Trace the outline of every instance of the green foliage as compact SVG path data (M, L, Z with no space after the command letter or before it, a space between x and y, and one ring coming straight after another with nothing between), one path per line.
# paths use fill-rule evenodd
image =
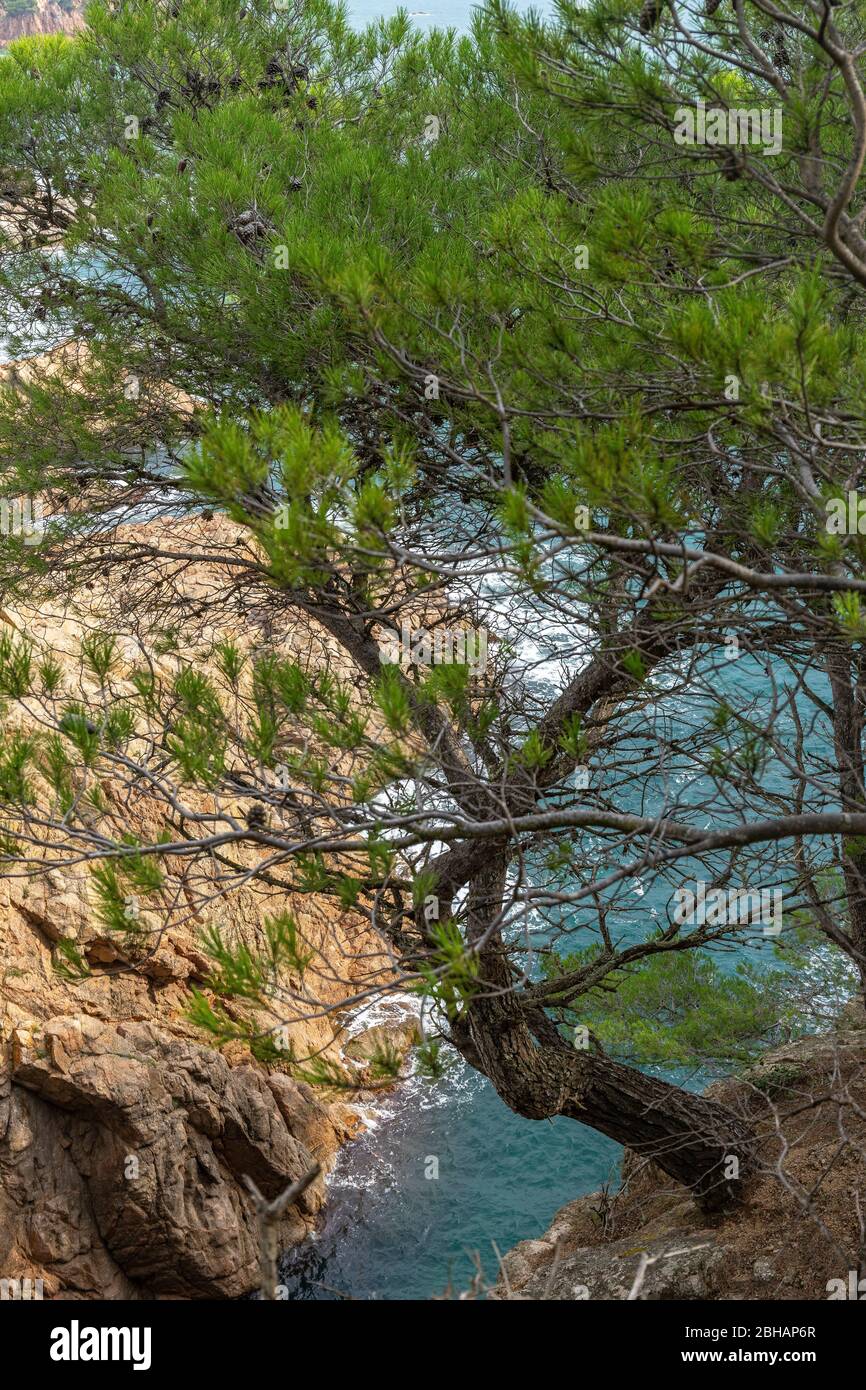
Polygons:
M509 534L517 537L529 534L532 528L532 522L525 492L519 488L513 488L504 493L500 505L500 511L504 527Z
M91 633L82 638L81 649L83 663L98 679L101 686L105 684L108 676L114 668L117 660L116 638L111 634Z
M108 930L124 934L131 942L141 932L140 913L144 905L140 900L154 894L163 886L164 876L155 856L142 854L136 845L134 837L128 836L125 841L127 849L120 857L94 866L91 871L98 903L98 915Z
M662 952L642 961L639 968L619 971L605 979L604 989L590 991L561 1014L569 1033L583 1024L613 1056L636 1065L673 1067L711 1064L742 1067L752 1064L767 1046L820 1029L824 1015L813 1012L813 999L845 999L852 984L842 956L804 925L775 950L783 965L773 967L741 960L734 969L725 969L713 952L695 949ZM553 980L563 973L589 965L599 957L597 946L566 958L547 957L544 975Z
M199 991L193 990L193 1000L187 1015L190 1020L209 1034L218 1046L237 1039L247 1042L257 1059L269 1063L294 1063L294 1053L269 1031L256 1026L255 1018L262 1012L271 1012L286 978L301 981L305 972L315 958L316 952L304 943L296 921L288 912L264 919L264 945L259 948L240 940L229 940L216 924L210 924L201 934L201 946L213 965L206 984L220 998L214 1005ZM228 1003L235 1000L245 1001L253 1017L239 1017L236 1009L229 1009Z
M638 682L645 680L646 676L646 670L644 660L640 652L633 649L626 652L622 658L622 665L631 677Z
M419 689L420 698L433 702L441 702L446 705L457 721L463 722L469 714L470 685L472 672L469 664L457 662L450 662L430 667Z
M457 923L449 919L429 924L430 946L423 961L419 965L419 979L414 990L441 1005L448 1017L454 1019L462 1007L469 1003L478 986L478 960L474 953L467 949Z
M78 949L73 939L66 937L59 937L55 944L52 959L52 967L55 973L65 980L73 983L88 978L91 972L88 964Z
M572 714L565 721L559 739L559 746L572 757L578 759L585 755L588 746L586 738L582 731L582 721L579 714Z
M307 968L315 958L316 952L312 948L305 950L302 945L298 927L294 918L289 913L282 913L273 918L266 918L263 925L267 942L270 969L274 975L286 969L302 978Z
M832 604L840 625L844 632L851 640L860 641L866 637L866 622L861 610L860 596L855 592L840 592L832 595Z
M72 783L72 766L62 739L55 733L48 738L42 751L41 768L57 797L61 813L65 817L74 805L74 795Z
M225 719L219 698L209 677L189 665L180 673L175 682L174 693L178 707L178 714L172 725L173 732L166 743L182 775L188 783L212 787L218 784L224 771L228 739Z
M515 759L518 764L528 769L541 769L549 762L552 756L552 751L544 742L540 731L533 729L526 737Z
M418 1074L431 1083L439 1082L446 1073L447 1065L441 1046L435 1039L422 1041L415 1049L415 1058Z
M29 692L33 677L32 667L33 651L32 643L23 638L16 642L5 628L0 634L0 694L13 699L21 699Z
M340 1064L325 1057L318 1056L312 1058L302 1066L296 1067L295 1074L309 1085L319 1087L327 1091L341 1092L357 1090L362 1083L345 1070Z
M27 771L33 760L37 745L35 737L18 732L0 735L0 803L24 806L32 803L34 799L32 789L27 777Z
M217 643L216 654L218 666L229 683L233 688L237 686L245 663L245 659L235 644L228 641Z
M250 1024L237 1021L220 1001L213 1003L199 990L194 987L191 990L191 1000L185 1015L190 1022L210 1035L216 1045L222 1045L227 1042L238 1040L248 1042L254 1034Z
M109 709L105 719L104 736L106 746L113 750L121 750L135 734L136 725L135 716L131 708L127 705L115 703Z
M100 733L98 727L78 702L67 706L59 722L59 728L76 749L82 762L85 767L92 767L96 760L100 746Z
M40 661L38 673L43 693L49 698L54 697L58 692L62 683L63 671L62 667L53 655L49 654Z
M789 1093L803 1077L803 1068L796 1065L786 1065L782 1064L750 1076L749 1081L757 1089L764 1092L772 1099L776 1099Z
M373 688L373 698L376 706L382 713L387 728L396 735L404 735L409 731L411 724L411 706L407 689L399 669L396 665L387 664L382 667L381 673Z
M395 1081L399 1075L402 1063L402 1057L400 1053L391 1043L386 1040L374 1050L368 1061L367 1068L371 1081Z
M133 902L131 895L127 894L115 864L109 862L95 867L92 872L99 904L99 917L108 929L116 932L129 933L135 929L134 917L130 912Z

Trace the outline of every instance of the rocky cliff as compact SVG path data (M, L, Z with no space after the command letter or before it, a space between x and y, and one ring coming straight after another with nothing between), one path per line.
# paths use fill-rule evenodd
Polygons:
M185 1018L193 985L203 990L209 968L197 937L205 919L192 905L185 911L185 869L167 864L164 903L172 913L154 912L145 950L133 947L99 919L90 867L57 853L46 830L43 863L28 873L0 864L0 1279L43 1279L45 1298L236 1297L258 1287L255 1215L242 1179L249 1175L267 1197L275 1196L317 1161L327 1169L338 1147L359 1123L353 1106L326 1100L283 1064L265 1066L239 1041L216 1051ZM317 1054L344 1063L344 1045L359 1032L340 1004L375 973L380 984L388 980L388 963L365 918L312 893L296 900L258 883L223 898L215 891L207 918L251 945L262 942L264 917L286 907L296 917L305 947L316 953L300 992L319 1009L299 1007L288 1025L288 1041L299 1058ZM117 585L106 579L60 608L43 603L0 610L0 634L24 635L60 662L68 691L87 694L80 658L80 635L104 619L103 605ZM98 815L111 838L124 829L153 837L161 822L146 793L103 780ZM325 1196L321 1177L285 1215L280 1242L287 1247L308 1233ZM6 701L1 709L4 729L31 727L37 717L32 701ZM267 641L294 645L316 661L319 637L308 629L276 633L269 627ZM205 668L214 632L200 651L166 652L155 659L170 672L192 661ZM180 597L186 606L209 589L207 573L185 566ZM86 970L64 972L60 942L72 942ZM248 646L264 636L251 616L243 624ZM210 522L211 534L219 537L221 522ZM141 526L138 539L159 529Z
M19 38L60 33L72 34L83 27L84 0L0 0L0 45L5 45Z
M621 1190L596 1192L562 1207L542 1237L520 1243L505 1255L494 1298L524 1300L805 1300L849 1297L862 1254L857 1211L866 1211L866 1018L861 1005L848 1006L838 1032L795 1042L770 1053L742 1079L711 1087L710 1094L752 1117L761 1141L756 1171L743 1182L743 1203L712 1220L655 1166L626 1153Z

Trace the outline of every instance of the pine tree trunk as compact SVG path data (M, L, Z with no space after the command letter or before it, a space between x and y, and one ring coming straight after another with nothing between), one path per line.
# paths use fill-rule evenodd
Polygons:
M477 1004L471 1005L468 1018L453 1030L453 1040L467 1061L488 1077L505 1103L517 1113L536 1120L563 1114L592 1128L654 1162L678 1182L689 1188L708 1211L740 1199L739 1180L749 1174L754 1136L748 1123L724 1106L601 1055L560 1045L538 1045L528 1030L509 1024L503 1029L478 1018Z
M750 1171L754 1138L750 1124L726 1107L606 1057L601 1051L584 1051L570 1045L542 1009L527 1009L516 993L507 955L497 934L489 935L490 907L500 901L503 865L494 863L474 880L469 899L469 938L479 944L481 988L452 1027L452 1041L469 1063L488 1077L503 1100L513 1111L534 1120L564 1115L588 1125L655 1163L694 1193L706 1209L716 1209L741 1197L741 1180Z

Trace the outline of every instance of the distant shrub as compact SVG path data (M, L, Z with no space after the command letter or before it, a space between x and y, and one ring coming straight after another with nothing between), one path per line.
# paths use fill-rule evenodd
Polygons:
M0 0L0 10L7 15L11 17L15 17L26 14L31 14L35 12L36 6L35 0ZM71 7L71 0L67 0L63 8Z
M770 1096L778 1095L792 1088L803 1077L803 1068L795 1065L787 1065L781 1064L761 1075L749 1078L755 1087Z

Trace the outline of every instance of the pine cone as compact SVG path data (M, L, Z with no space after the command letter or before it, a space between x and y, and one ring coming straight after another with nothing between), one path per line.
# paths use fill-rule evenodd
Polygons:
M654 29L661 15L663 0L644 0L639 19L639 26L640 32L645 34Z
M270 229L269 225L255 209L246 209L228 222L228 229L247 247L254 246L259 239L263 239Z
M267 812L264 806L259 803L254 803L248 810L246 816L246 822L249 829L262 829L266 827L268 822Z
M705 0L704 13L707 18L712 17L718 9L721 3L721 0Z

